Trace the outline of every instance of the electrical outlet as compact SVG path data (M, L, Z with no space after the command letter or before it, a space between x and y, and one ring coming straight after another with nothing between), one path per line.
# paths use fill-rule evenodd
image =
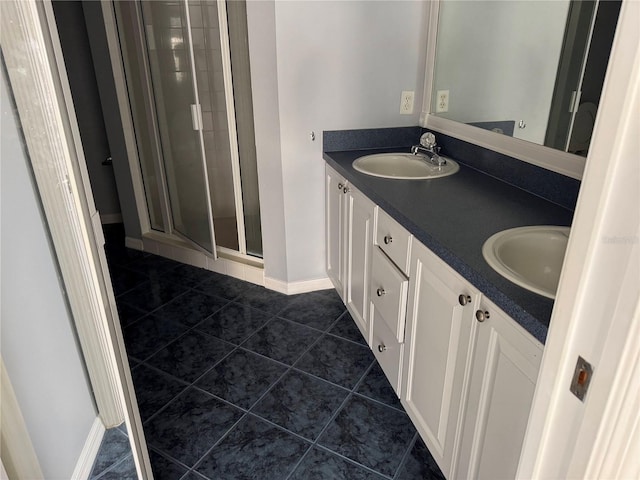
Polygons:
M414 106L414 91L403 91L401 95L400 114L412 114Z
M449 90L437 90L436 105L436 113L448 112L449 100Z

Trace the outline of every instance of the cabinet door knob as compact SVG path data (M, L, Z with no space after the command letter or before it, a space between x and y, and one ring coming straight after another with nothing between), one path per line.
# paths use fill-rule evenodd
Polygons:
M342 190L344 185L342 183L338 183L338 190Z
M392 239L393 240L391 235L386 235L383 240L385 244L389 244L392 243Z
M477 310L475 315L478 322L483 322L486 320L490 318L490 313L487 311Z
M381 354L382 353L388 348L385 345L381 344L379 344L378 346L378 350Z
M471 302L471 298L469 295L461 294L460 294L458 298L459 303L461 306L465 306L469 303Z
M380 297L386 294L385 290L381 287L382 288L378 288L376 291L377 296Z
M345 194L349 192L349 189L346 185L343 189L343 193Z

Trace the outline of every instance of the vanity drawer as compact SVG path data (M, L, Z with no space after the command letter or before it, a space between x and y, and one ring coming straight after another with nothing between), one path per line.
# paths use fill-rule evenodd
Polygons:
M397 339L398 342L404 342L405 319L406 315L408 280L385 255L379 248L374 248L372 256L372 262L370 298L380 316Z
M371 345L375 356L382 369L397 395L400 395L401 389L401 373L402 367L404 344L397 341L394 335L389 328L373 304L370 309L372 324L372 341Z
M409 273L410 249L412 235L386 213L382 209L378 208L377 213L376 243L407 276Z

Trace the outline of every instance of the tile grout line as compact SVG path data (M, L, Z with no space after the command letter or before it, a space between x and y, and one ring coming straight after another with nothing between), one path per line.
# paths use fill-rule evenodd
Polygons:
M409 447L403 455L401 461L396 470L392 478L396 480L402 469L409 457L419 437L419 433L416 431L412 440L409 444Z
M360 384L353 392L353 394L367 399L379 404L393 409L399 412L403 412L406 416L407 414L404 408L400 409L386 403L380 400L373 398L368 395L356 391ZM374 360L372 363L367 369L363 377L363 379L374 369L377 362L377 360L374 356ZM394 392L395 395L395 389Z
M317 446L340 457L353 464L387 478L391 478L353 460L318 444L318 440L344 407L348 400L355 395L371 400L380 405L392 408L397 411L401 411L384 403L357 393L356 391L373 368L376 362L375 357L370 363L352 389L348 389L341 385L339 385L295 367L302 357L306 354L327 335L331 335L338 338L343 339L343 337L329 333L329 330L334 327L347 311L340 315L336 319L329 327L323 331L317 330L322 334L300 354L295 362L285 370L281 376L276 380L272 384L252 405L248 410L205 391L204 392L229 404L230 405L240 409L244 412L242 417L199 459L189 471L194 471L200 474L196 469L202 462L206 456L220 444L243 419L249 415L263 421L304 441L309 443L309 440L301 435L263 417L253 410L273 389L286 375L292 371L301 373L349 392L325 425L312 442L307 450L295 465L291 472L286 478L289 478L295 471L314 446ZM239 345L234 350L241 349L258 355L268 360L275 361L274 359L250 350L241 346L259 330L263 328L275 318L282 318L276 314L253 334L249 336ZM204 391L194 384L190 385L201 391ZM355 341L350 343L358 344Z
M210 314L203 319L192 326L189 326L176 320L167 320L167 321L181 325L187 328L184 332L158 349L143 359L133 356L134 359L138 359L140 363L145 363L146 365L149 359L172 344L173 344L184 337L191 332L196 329L196 327L214 315L218 313L224 308L232 302L227 300L227 303ZM196 330L197 332L216 339L228 344L235 346L235 344L198 330ZM145 317L149 316L155 313L155 312L173 301L173 299L157 308L134 323L137 323ZM134 324L127 326L128 328ZM126 349L126 341L125 343L125 351ZM188 291L184 293L185 295Z
M106 467L97 475L92 475L98 459L98 454L94 459L89 476L89 480L93 480L97 478L107 471L111 469L115 464L119 463L125 458L132 453L129 446L129 450L125 451L122 455L115 459L111 464ZM117 427L112 427L127 440L127 445L129 445L129 437ZM97 453L99 453L106 445L104 435Z
M180 396L189 388L193 388L226 404L241 411L242 415L223 435L209 450L190 467L175 458L157 446L152 445L154 449L189 469L187 473L192 471L210 451L218 445L220 441L226 437L235 427L248 414L249 410L239 406L205 390L196 385L199 380L206 375L221 362L228 358L231 354L240 349L240 345L235 345L231 351L189 384L183 380L151 365L144 363L144 365L164 374L168 375L186 385L178 394L173 397L161 408L147 419L144 423L151 422L154 418L158 417ZM289 365L286 371L275 381L274 385L289 371L290 367ZM271 317L259 330L269 323L276 317ZM262 396L253 404L255 405L261 400ZM252 336L250 334L242 343ZM241 351L248 351L245 348Z
M318 441L344 408L350 399L351 399L354 392L359 386L368 372L372 367L375 361L375 358L356 383L349 393L341 403L318 434L315 439L312 445L307 452L296 464L292 471L284 480L289 480L293 474L301 464L303 459L307 456L308 452L315 446L319 446ZM328 449L326 449L334 453L338 453Z
M167 306L171 303L177 300L182 297L186 297L190 292L216 297L222 300L226 300L226 303L208 315L203 319L199 322L196 323L196 325L200 323L211 316L219 312L223 308L233 301L228 299L228 298L217 295L213 295L203 292L196 290L192 287L188 287L187 290L181 293L148 312L145 316L156 314L159 310ZM130 306L136 308L138 307L128 304ZM136 323L141 319L137 319L134 323ZM172 320L180 323L178 320ZM182 325L189 326L183 323L182 323ZM128 327L134 324L132 323Z
M275 387L286 375L292 371L298 372L349 392L343 401L338 407L327 423L317 436L286 478L290 477L315 446L338 456L353 464L387 478L391 478L337 452L318 444L318 440L344 407L348 400L354 396L363 397L376 403L393 409L400 412L398 409L365 395L361 394L356 391L364 381L366 377L374 367L376 363L375 357L371 363L365 370L352 389L345 388L344 386L337 384L295 367L299 360L306 354L328 334L341 339L345 339L337 335L330 334L329 331L340 319L344 314L343 312L324 332L316 330L321 333L318 337L307 349L302 352L298 358L292 365L288 365L261 354L252 351L241 345L276 318L282 318L275 315L238 345L234 345L233 349L193 382L186 387L146 421L145 424L161 414L176 398L185 392L185 390L192 387L204 393L217 399L230 406L241 410L243 413L237 422L232 425L229 429L188 471L185 475L193 471L203 475L195 469L211 451L217 447L246 416L250 415L268 423L306 442L310 440L261 416L253 410ZM248 410L224 399L203 389L196 385L199 380L210 372L214 368L237 350L240 350L255 354L261 357L287 367L281 376L276 379L273 383L252 405ZM154 449L182 465L188 468L187 465L175 459L166 452L154 445ZM146 366L174 378L184 384L187 384L184 381L164 371L145 363ZM406 451L400 464L401 465L407 453ZM364 345L351 342L360 346ZM199 322L194 328L202 322ZM212 337L221 340L217 337Z
M130 451L129 453L124 455L124 456L113 463L102 471L99 475L94 477L92 476L89 477L89 480L99 480L103 477L109 472L114 471L115 467L119 465L125 461L130 457L132 457L132 452Z
M292 366L253 351L241 346L260 330L264 328L276 318L275 314L254 332L237 345L199 330L197 332L228 344L234 347L229 353L224 356L198 377L194 381L190 383L174 375L146 362L150 358L156 354L157 352L143 360L140 364L172 378L185 385L185 388L173 397L163 406L156 412L143 422L145 424L157 416L162 412L178 397L188 388L193 387L225 402L232 406L240 409L244 411L248 410L213 394L196 385L196 383L222 362L238 350L254 354L287 367L283 375L276 380L275 384L283 377ZM158 351L162 350L188 333L191 329L195 329L200 324L208 319L217 312L207 317ZM322 336L321 334L309 348L311 348ZM306 350L300 355L303 355L308 351ZM262 399L261 396L256 403Z
M197 325L217 313L222 309L239 298L242 294L238 294L230 299L226 297L201 290L198 288L209 279L206 279L191 287L187 287L187 290L181 293L153 309L149 311L145 311L125 301L123 304L144 314L125 328L127 328L137 323L145 317L155 313L162 308L166 306L170 303L192 291L202 294L219 298L227 301L228 302L215 311L210 314L201 321L196 324ZM125 294L139 287L152 282L150 278L146 276L145 280L128 290L117 295L116 298L116 304L118 299ZM157 280L170 283L174 285L182 286L174 282L167 280ZM144 273L133 270L131 271L145 275ZM187 326L189 325L181 324Z
M234 352L240 348L240 345L244 343L256 333L276 318L276 315L274 315L268 320L253 333L246 338L238 345L234 345L234 348L226 355L208 369L188 386L172 399L163 407L151 417L147 420L149 421L154 417L159 414L180 395L187 389L193 387L229 405L242 411L243 413L239 419L215 442L213 446L190 467L185 475L186 475L194 471L199 474L195 469L210 452L225 439L236 426L248 415L249 411L208 392L195 385L201 378L207 374L221 362L228 357ZM192 327L192 329L212 316L213 314ZM288 369L283 374L274 384L278 382L286 373ZM254 405L258 403L262 397L260 397L255 403ZM167 455L164 451L160 449L161 452ZM208 335L209 336L217 339L219 338ZM240 294L234 298L239 298ZM244 347L242 351L247 351ZM258 310L253 308L248 306L254 310ZM229 301L225 306L229 304Z
M158 416L186 390L191 387L241 411L242 415L206 453L184 474L183 479L191 472L203 475L195 469L211 451L217 446L249 415L271 425L308 443L308 439L259 415L254 409L282 380L285 376L295 371L349 392L322 429L318 434L286 478L290 478L315 446L367 471L386 478L391 478L317 443L324 433L344 408L348 401L357 396L406 414L404 411L361 393L356 392L376 364L375 358L364 371L351 390L305 371L296 366L304 356L324 338L328 336L349 342L355 345L367 347L361 343L335 333L330 332L349 312L345 310L324 330L280 315L296 300L286 305L251 334L237 344L224 340L197 328L221 310L237 300L242 295L240 294L225 303L225 304L189 328L181 335L147 357L142 362L145 366L177 380L185 387L180 393L171 399L160 409L149 418L147 422ZM226 400L199 387L196 383L227 358L239 350L253 354L286 367L285 371L279 376L263 394L246 409ZM145 362L162 350L194 330L202 334L234 346L229 352L193 381L189 383ZM272 322L276 317L311 329L321 334L297 357L293 363L289 365L249 349L243 345L259 331ZM209 280L204 280L198 284L189 288L184 292L134 321L131 325L156 312L171 302L192 292L201 294L219 296L200 289L201 284ZM416 433L402 457L393 477L397 475L416 441ZM165 452L154 447L159 454L170 459L176 460ZM255 311L261 311L250 305L238 303ZM187 467L182 462L176 461L180 465ZM310 291L318 298L320 295ZM175 266L167 272L178 267ZM138 308L128 305L136 310Z
M192 382L189 382L146 362L152 357L160 351L182 338L188 333L193 330L199 325L217 313L228 305L232 301L228 301L225 305L206 317L200 322L191 327L182 334L140 362L140 364L170 377L178 381L186 386L157 411L142 423L146 424L156 417L162 412L182 394L189 388L193 387L210 395L212 394L200 388L195 385L202 377L206 375L221 362L223 361L239 348L240 346L198 330L197 332L220 341L233 347L227 354L222 357L203 373ZM265 325L271 321L270 318ZM235 408L237 406L231 403Z
M362 464L344 455L334 451L323 445L319 444L314 447L336 456L346 461L346 462L356 466L376 475L386 480L393 480L392 477L375 470L372 468Z
M293 369L293 365L317 344L324 335L322 334L301 353L296 361L292 365L288 365L286 370L282 374L252 405L236 424L231 427L193 466L192 470L198 467L207 456L226 438L237 425L242 420L248 415L251 415L268 422L280 428L283 428L276 424L267 420L252 412L253 408L261 402L263 398L267 396L270 391ZM263 328L275 318L279 318L276 314L259 329L247 338L243 343L253 336L259 330ZM312 446L312 444L302 457L303 459ZM308 442L303 436L295 435ZM279 311L280 313L284 308ZM295 467L292 471L295 471ZM284 430L288 432L285 428Z
M162 450L152 446L147 446L148 450L152 450L157 454L161 456L167 460L178 465L186 470L185 475L190 471L190 469L188 465L170 455Z
M163 406L146 420L142 424L146 424L151 421L162 412L181 395L188 389L193 387L213 397L219 398L194 384L206 375L221 362L228 357L240 347L234 345L231 351L225 355L202 374L196 378L193 382L189 383L184 380L147 363L143 363L147 368L151 368L181 382L181 383L187 385L180 392L173 397ZM223 399L219 399L237 408L239 407Z

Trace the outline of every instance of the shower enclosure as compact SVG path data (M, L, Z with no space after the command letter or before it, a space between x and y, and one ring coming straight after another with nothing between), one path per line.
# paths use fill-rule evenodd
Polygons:
M137 152L150 230L179 238L210 257L223 256L255 262L262 257L262 248L246 19L246 4L242 2L175 0L152 0L137 2L113 2Z

